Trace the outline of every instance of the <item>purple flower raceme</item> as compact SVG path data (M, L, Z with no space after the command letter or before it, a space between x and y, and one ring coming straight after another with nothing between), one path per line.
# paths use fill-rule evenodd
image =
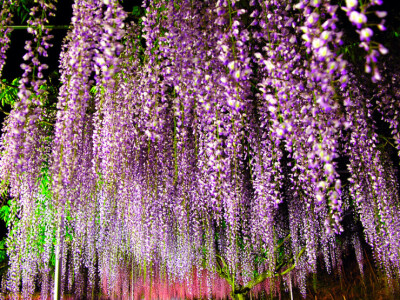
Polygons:
M340 189L341 184L335 169L333 159L337 157L336 149L337 145L338 132L341 122L337 102L333 100L336 93L331 81L339 81L341 89L346 86L347 77L345 67L346 63L341 56L336 56L332 50L340 44L341 33L337 32L335 24L337 20L336 11L337 7L331 5L327 2L322 2L320 5L329 17L319 23L310 23L308 27L302 27L303 37L308 52L312 54L315 58L310 61L310 70L306 70L306 75L312 81L307 85L315 91L308 94L310 98L310 117L306 132L310 134L307 143L312 148L312 152L307 154L308 160L309 168L317 171L319 166L324 171L314 175L313 183L315 191L315 198L317 206L323 204L327 201L333 214L331 220L326 220L328 227L332 226L337 231L341 230L339 223L341 210ZM304 7L306 23L312 15L313 19L317 18L316 12L311 12L315 4L305 1L296 5L296 8Z
M8 1L3 1L2 4L0 18L0 33L1 31L0 37L1 35L0 42L0 77L6 60L6 53L9 47L10 39L10 35L12 31L12 29L7 27L13 24L12 19L13 16L10 10L11 9L10 4Z
M355 127L350 136L350 142L347 146L346 151L351 159L348 168L351 174L350 182L352 183L350 190L351 196L356 202L357 212L362 220L367 242L375 249L374 254L377 261L386 272L391 279L399 269L399 255L397 250L399 246L399 229L400 217L397 205L398 201L398 183L395 178L394 171L388 162L388 158L376 148L377 139L377 135L371 132L367 124L368 116L371 112L371 106L368 102L365 112L357 109L362 94L360 89L353 90L352 104L347 107L349 114L357 116L356 121L353 125ZM367 137L372 134L372 138Z
M375 11L376 16L382 20L379 24L372 25L367 23L367 16L368 10L376 5L382 5L382 1L367 1L361 5L358 12L358 1L352 0L346 0L346 6L342 8L346 13L351 23L358 28L357 33L359 34L361 43L358 45L367 52L366 58L365 71L367 73L372 73L372 78L373 82L379 81L381 80L381 76L377 66L377 59L380 54L385 55L388 51L382 44L372 41L371 38L373 35L373 30L370 26L377 26L380 31L386 30L384 24L387 13L384 11Z
M20 288L20 280L22 279L22 296L28 298L32 296L35 290L34 280L36 274L44 271L41 267L37 249L29 241L31 236L38 236L37 227L30 222L37 224L42 220L31 221L31 218L35 213L39 190L38 179L41 175L41 170L48 154L49 143L45 140L49 129L39 125L46 113L42 108L47 97L40 88L46 82L43 78L42 70L46 69L47 65L41 63L39 58L47 56L48 41L52 38L48 29L38 30L48 23L48 17L54 15L55 7L53 1L37 1L31 9L28 24L28 32L33 35L32 40L26 41L25 46L27 53L23 58L25 62L21 66L24 72L20 81L18 97L19 101L15 103L6 121L6 125L3 129L2 148L3 153L0 163L0 171L3 182L11 185L10 194L20 200L15 208L24 207L19 213L20 220L13 220L11 224L19 234L22 242L18 245L11 239L7 241L10 250L8 255L11 261L20 261L19 272L15 268L10 270L10 275L7 282L7 290L12 293L18 293ZM9 9L4 1L2 16ZM9 24L10 20L6 19L2 24ZM7 34L3 38L8 39Z
M400 78L396 71L398 65L394 62L389 60L389 62L387 62L383 65L383 69L385 72L384 80L378 84L376 90L376 94L378 101L378 109L381 115L381 117L389 126L394 142L394 146L400 154L400 137L399 124L400 120L399 116L400 112L399 108L400 102L400 92L397 88L400 81ZM388 76L386 74L392 74ZM386 144L388 141L386 139Z
M68 35L64 51L61 55L61 81L63 85L60 89L59 101L57 105L59 109L55 126L55 137L53 145L52 173L56 203L79 202L79 190L77 190L75 195L68 195L67 188L73 182L79 179L79 172L81 167L76 163L81 159L78 154L90 155L90 149L83 149L81 143L81 136L84 132L86 118L85 113L88 108L90 98L89 89L90 91L89 80L93 66L92 58L94 54L94 43L96 35L100 34L99 22L96 18L100 17L98 11L99 3L96 1L76 1L73 7L72 30ZM91 30L87 30L90 26Z
M55 7L53 3L45 4L40 2L31 9L31 18L28 22L29 26L27 31L33 34L33 40L27 41L25 47L28 52L24 57L25 63L20 65L24 71L20 84L18 96L20 100L15 105L8 118L5 139L12 141L4 144L6 156L3 156L3 161L2 165L4 178L24 172L30 172L30 176L25 179L30 181L28 184L32 191L37 180L42 162L40 152L42 152L44 131L37 127L42 115L42 104L45 98L40 87L44 82L42 74L42 70L47 68L47 65L40 63L39 57L47 56L47 51L42 47L51 37L48 28L40 32L34 29L48 23L47 14L52 15L53 11Z

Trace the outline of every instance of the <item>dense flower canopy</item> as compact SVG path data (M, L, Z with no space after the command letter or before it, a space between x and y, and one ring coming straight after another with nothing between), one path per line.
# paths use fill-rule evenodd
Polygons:
M383 1L345 1L341 8L327 0L215 0L144 1L145 14L139 24L126 21L127 14L117 0L74 0L72 21L60 57L60 87L55 111L49 109L41 85L46 84L42 71L48 67L40 61L47 53L51 36L45 25L55 12L56 0L37 0L32 8L28 31L33 36L26 43L19 97L3 127L0 178L15 202L7 247L10 261L6 290L14 295L21 291L27 299L39 288L44 299L50 294L53 281L51 264L54 254L62 260L62 291L73 291L76 296L89 295L99 288L109 295L162 298L179 292L186 297L237 295L246 294L252 287L269 289L280 279L287 286L298 286L304 295L306 276L317 271L317 261L322 259L328 272L340 266L342 250L352 244L361 265L362 257L358 232L351 232L347 245L337 239L345 230L343 216L350 213L361 221L365 239L372 248L377 263L395 283L400 274L400 223L398 179L391 154L381 146L377 123L372 117L376 112L390 127L389 139L393 149L400 150L399 115L400 111L399 76L388 63L379 65L379 56L391 53L373 37L384 29L386 12L378 10ZM343 34L338 25L338 10L343 10L359 37L359 45L365 52L365 75L345 59L341 50ZM0 71L5 62L11 16L8 1L2 1Z

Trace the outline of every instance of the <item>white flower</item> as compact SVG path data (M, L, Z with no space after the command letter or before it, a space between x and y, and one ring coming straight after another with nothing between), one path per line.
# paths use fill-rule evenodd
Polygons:
M326 182L322 181L321 181L317 184L317 188L321 190L325 190L327 186Z
M314 38L312 42L312 45L314 49L319 49L323 44L324 43L320 40L322 39L316 38Z
M323 47L321 47L318 52L318 53L321 58L328 56L330 53L329 49L325 46Z
M372 29L371 29L367 27L367 28L362 29L360 33L360 38L363 42L365 40L367 41L372 37L373 33Z
M263 57L259 52L255 52L257 53L254 53L254 56L258 59L263 59Z
M326 163L324 167L325 171L325 174L330 175L328 174L333 174L334 170L333 165L329 163L327 163L327 165Z
M363 14L360 13L356 11L352 11L350 14L349 19L352 23L357 25L359 27L363 24L367 22L367 17Z
M385 11L375 11L375 13L379 18L383 18L387 16L387 12Z
M236 79L240 79L241 74L240 70L236 70L234 75Z
M274 65L272 64L270 60L265 60L267 61L264 61L265 66L266 65L268 71L270 71L274 69Z
M280 128L279 127L276 131L277 136L280 138L282 138L284 134L284 131Z
M355 9L358 5L358 0L346 0L346 7L350 9Z
M383 55L386 55L388 53L388 49L386 48L381 44L379 44L378 48L379 52Z
M316 196L317 202L318 204L322 204L324 201L324 197L321 193L317 193Z
M318 21L319 17L320 16L316 13L312 13L312 15L311 13L307 19L307 25L312 25Z
M317 7L320 5L321 1L322 0L312 0L310 1L312 6Z
M331 39L331 33L328 31L323 31L321 34L321 39L325 41L330 41Z

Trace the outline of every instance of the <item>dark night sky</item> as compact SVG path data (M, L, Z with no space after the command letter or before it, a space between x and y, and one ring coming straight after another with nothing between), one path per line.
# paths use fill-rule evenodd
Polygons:
M31 39L32 35L28 34L25 30L13 30L11 37L11 44L9 49L7 52L7 58L3 73L3 78L11 80L22 75L22 71L19 65L23 62L22 57L25 53L24 45L27 39ZM68 30L54 30L50 33L55 36L51 41L53 45L48 51L48 58L46 59L40 58L44 63L48 64L50 68L47 72L51 72L57 69L58 65L58 60L62 41ZM57 6L56 17L50 19L51 25L69 25L72 15L72 6L70 0L59 0ZM14 21L15 25L19 25L20 20L16 16Z
M26 39L31 39L32 35L28 34L25 30L13 30L11 37L11 44L9 49L7 52L7 58L2 77L10 81L22 75L22 71L19 65L23 62L22 57L26 52L24 48ZM49 65L49 69L47 71L47 75L58 69L58 61L63 39L67 33L67 29L52 30L51 34L55 37L51 41L53 45L48 51L48 58L41 58L41 61ZM72 17L72 0L58 0L56 16L50 19L50 25L69 25ZM127 12L131 12L134 6L140 6L142 1L140 0L124 0L123 3L124 10ZM26 24L21 24L17 17L15 17L14 25L24 25ZM44 74L46 76L45 71Z

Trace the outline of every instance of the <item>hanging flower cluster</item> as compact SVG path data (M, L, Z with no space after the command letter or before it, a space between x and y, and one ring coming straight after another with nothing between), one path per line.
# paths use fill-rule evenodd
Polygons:
M7 1L3 1L2 4L0 18L0 31L1 35L0 42L0 76L2 73L2 71L5 64L6 58L6 52L9 47L10 39L10 35L12 31L12 29L7 27L12 24L12 19L13 15L11 12L10 7L10 3Z
M11 266L5 291L18 295L22 279L22 294L29 299L38 288L45 300L54 284L52 255L61 256L61 290L82 298L102 292L112 297L157 298L176 296L192 298L231 296L238 300L250 291L276 290L276 285L297 286L305 297L307 275L315 273L321 260L327 271L340 270L345 244L336 242L342 231L342 212L352 207L363 225L366 241L373 247L376 261L394 282L399 278L400 215L397 178L389 155L379 145L375 121L370 117L375 106L390 126L399 151L398 126L399 107L389 94L394 93L397 80L381 82L383 88L376 103L369 99L352 68L339 52L343 35L338 26L337 7L326 0L297 1L251 0L248 5L236 0L205 0L145 1L146 13L140 25L126 22L127 15L117 0L74 0L71 28L66 38L60 60L61 82L52 145L42 144L40 86L43 82L39 57L46 55L49 36L44 26L55 7L48 1L40 1L33 7L29 30L34 36L34 42L27 42L20 91L20 100L6 121L2 140L1 179L8 181L16 201L8 244ZM362 16L376 1L358 11L356 2L346 1L347 15L360 31L361 42L369 47L367 61L374 70L374 80L379 80L374 47ZM348 242L354 249L362 272L362 255L359 237L356 233ZM339 160L348 159L349 180L339 177ZM349 186L345 192L341 186L344 179Z
M350 163L348 167L351 176L349 180L352 184L350 187L350 195L354 199L356 208L360 216L360 219L363 224L366 240L373 248L376 261L380 264L390 278L396 278L398 271L398 265L400 260L398 251L400 242L399 235L400 213L398 203L398 181L393 166L387 153L379 151L377 143L379 138L377 133L373 132L368 124L372 110L372 104L367 99L365 110L360 110L359 108L362 97L362 90L354 88L350 95L351 103L347 106L349 118L357 121L351 121L353 129L349 137L349 142L346 146L346 152L349 157Z
M361 47L367 52L366 58L365 71L367 73L373 73L372 80L375 82L381 80L381 76L378 69L377 60L380 54L384 55L388 53L388 50L383 45L372 40L373 32L372 26L376 26L381 31L386 30L384 18L388 15L386 11L379 11L377 10L373 13L380 19L380 23L372 25L371 23L368 23L367 13L368 14L367 10L374 6L383 4L383 0L373 0L365 2L358 7L360 1L354 0L346 0L346 6L342 7L342 8L346 13L350 22L357 28L357 32L359 35L361 43L358 45Z

